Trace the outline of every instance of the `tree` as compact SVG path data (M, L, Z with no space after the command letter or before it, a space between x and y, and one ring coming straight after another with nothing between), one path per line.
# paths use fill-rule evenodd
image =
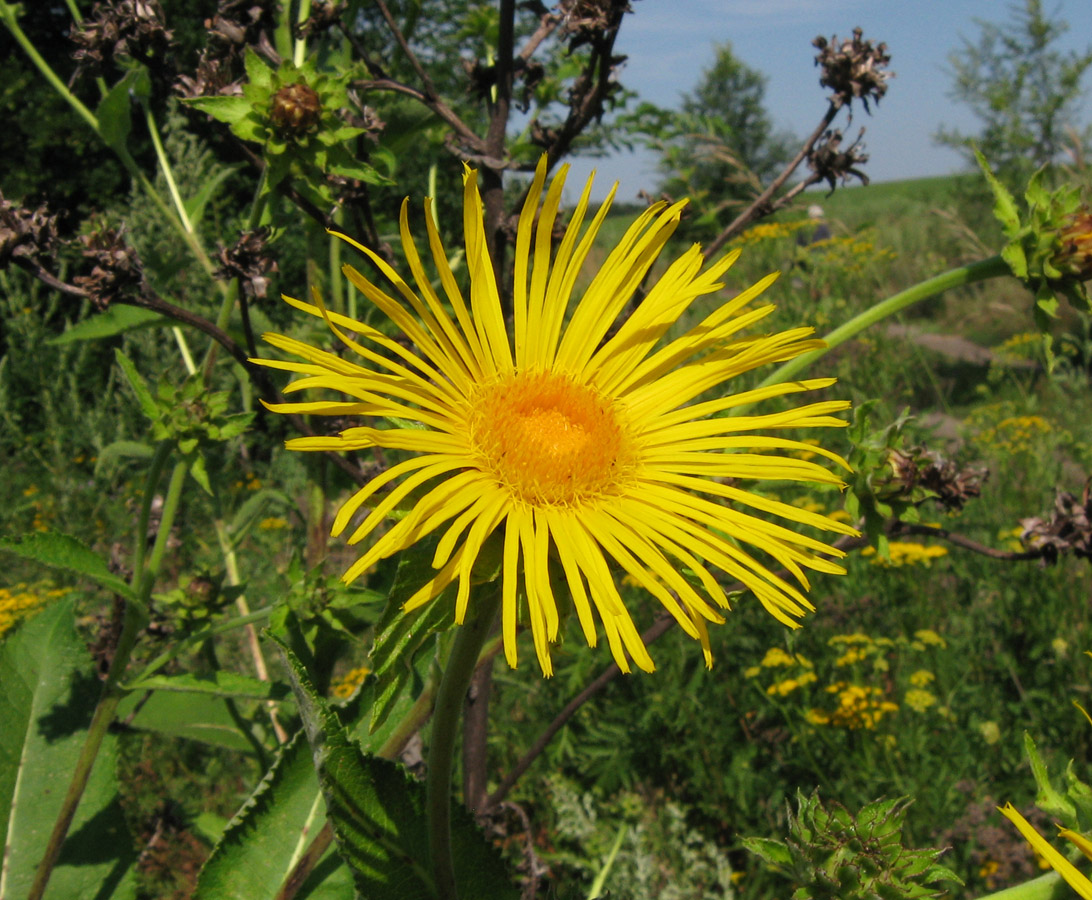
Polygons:
M976 42L963 38L963 48L949 56L954 82L950 97L970 107L983 124L980 132L972 137L955 130L941 129L934 137L940 143L957 148L974 164L972 141L1001 175L1016 182L1024 180L1031 170L1057 161L1070 134L1084 150L1092 137L1089 128L1080 133L1075 130L1075 119L1082 94L1081 79L1092 64L1092 48L1064 53L1057 49L1057 41L1068 29L1068 23L1045 15L1041 0L1028 0L1010 7L1011 18L1002 24L976 20L981 31Z
M730 208L754 197L760 185L778 172L791 157L791 136L775 133L773 124L764 106L766 77L734 56L730 43L716 46L714 64L705 70L693 91L683 96L680 110L671 115L667 129L669 136L659 147L662 154L659 166L667 177L661 188L669 194L689 194L698 209L709 209L708 215L716 225L730 216Z

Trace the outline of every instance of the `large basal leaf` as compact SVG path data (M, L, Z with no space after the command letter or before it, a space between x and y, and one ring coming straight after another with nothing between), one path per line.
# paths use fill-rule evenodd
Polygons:
M282 748L275 763L254 793L231 821L200 874L195 900L263 900L274 897L310 842L326 822L325 809L311 757L310 745L301 731Z
M57 532L34 532L19 537L11 538L0 538L0 550L52 567L70 571L85 577L127 598L132 599L132 591L126 582L108 570L106 561L76 538Z
M0 833L4 847L0 881L0 897L16 900L27 895L80 753L101 686L89 654L75 629L72 597L55 602L26 621L0 645L0 799ZM118 802L115 774L116 738L107 733L46 894L47 900L124 900L135 897L134 850Z
M118 709L118 720L127 720L130 727L197 741L241 752L253 752L253 746L240 731L231 715L223 698L209 694L154 691L129 721L130 716L143 698L143 692L134 692L124 699Z
M269 773L232 820L205 863L198 881L197 900L273 900L298 858L326 821L326 808L321 795L308 740L300 733L282 750ZM352 877L338 854L332 853L320 861L297 895L302 900L351 900L356 895ZM353 736L366 751L382 748L403 716L408 713L416 698L403 692L385 726L371 733L368 728L375 687L369 683L350 707L359 713Z
M347 734L334 711L314 692L304 667L285 644L279 643L288 666L305 728L311 744L328 815L332 823L339 851L352 870L359 893L370 900L433 900L437 896L428 864L424 785L410 778L399 764L365 753ZM462 897L513 900L519 895L507 878L503 862L464 808L456 805L452 817L452 839L456 881Z

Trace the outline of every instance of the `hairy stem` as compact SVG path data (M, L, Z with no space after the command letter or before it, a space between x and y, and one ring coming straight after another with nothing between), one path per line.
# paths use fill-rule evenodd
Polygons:
M429 748L426 802L429 840L429 855L437 892L437 900L457 900L450 831L452 771L459 716L468 687L500 605L500 580L495 584L483 586L477 597L472 597L470 605L471 617L458 628L437 697Z

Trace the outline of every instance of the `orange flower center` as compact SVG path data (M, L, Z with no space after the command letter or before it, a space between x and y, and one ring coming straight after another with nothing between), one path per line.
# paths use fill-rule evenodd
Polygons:
M471 442L482 459L482 466L510 489L516 498L537 505L576 505L618 490L631 466L633 455L632 444L613 404L588 387L575 384L561 374L518 374L484 388L475 402L471 425Z

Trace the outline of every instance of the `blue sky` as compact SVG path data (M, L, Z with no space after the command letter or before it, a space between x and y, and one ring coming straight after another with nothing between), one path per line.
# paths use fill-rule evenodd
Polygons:
M626 17L615 48L629 58L621 74L622 84L661 106L675 106L680 95L693 87L714 58L714 44L729 42L739 58L768 77L766 106L777 127L802 136L816 126L826 107L810 42L818 35L848 37L859 24L866 39L886 41L895 75L886 96L871 117L857 108L850 136L863 124L869 161L864 170L877 181L945 174L964 168L961 156L934 143L931 136L941 124L973 134L978 128L971 112L948 97L952 79L947 70L949 54L962 48L962 38L978 39L977 19L999 22L1008 19L1010 0L631 0L634 12ZM601 197L614 179L620 180L619 200L633 201L638 191L656 186L655 157L648 153L616 155L606 159L574 161L570 184L581 184L592 167L598 170L596 196ZM1045 0L1044 6L1071 26L1058 47L1080 50L1092 44L1092 0ZM1081 110L1081 124L1091 121L1092 100L1086 97ZM1085 87L1092 92L1092 77L1085 77Z

